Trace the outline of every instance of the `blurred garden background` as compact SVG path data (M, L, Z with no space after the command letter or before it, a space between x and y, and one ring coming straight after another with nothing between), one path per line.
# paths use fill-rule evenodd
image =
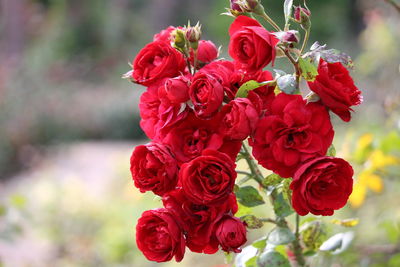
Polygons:
M160 201L151 194L141 194L133 185L129 171L129 157L135 145L147 142L139 126L138 100L143 88L120 78L130 68L128 64L145 44L151 41L154 34L170 25L185 25L189 21L202 23L203 38L222 46L223 56L227 57L228 28L233 18L221 15L229 4L227 0L0 0L0 266L10 267L31 266L177 266L175 262L160 264L148 262L136 247L134 229L138 218L144 210L160 207ZM341 232L354 232L354 239L347 250L337 255L320 253L325 262L315 266L400 266L400 13L387 0L307 0L308 5L312 12L312 32L310 44L317 40L352 56L355 66L352 74L364 97L364 104L357 108L350 124L346 125L335 117L331 118L336 128L335 146L338 154L352 163L356 171L354 191L348 206L331 217L321 219L326 223L329 236ZM180 266L223 266L225 259L223 252L212 255L195 255L188 252ZM278 23L283 24L282 0L262 0L267 11ZM259 237L270 225L262 229L249 231L249 240ZM342 221L350 218L359 218L349 223ZM282 66L287 62L278 59L276 63ZM264 207L258 213L267 212Z

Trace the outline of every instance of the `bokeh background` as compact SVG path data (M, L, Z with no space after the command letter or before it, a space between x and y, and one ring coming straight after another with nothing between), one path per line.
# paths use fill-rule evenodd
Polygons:
M145 89L121 79L121 75L130 69L128 64L145 44L151 41L153 34L170 25L185 25L189 21L203 23L203 37L221 46L226 58L228 39L227 30L233 18L221 15L230 1L219 0L0 0L0 266L176 266L175 262L160 264L148 262L136 248L134 233L135 222L144 210L161 206L160 200L149 194L140 194L133 186L129 171L129 157L135 145L147 142L139 126L138 99ZM353 231L356 235L348 250L336 256L324 255L326 266L400 266L400 120L400 13L385 0L308 0L308 5L312 12L312 30L311 43L317 40L347 53L353 57L355 64L352 74L364 97L364 104L356 108L351 123L345 124L333 117L336 133L335 144L338 154L351 162L357 171L354 192L347 207L334 215L335 219L359 218L359 224L350 229L332 223L332 218L323 218L329 227L330 235L340 232ZM188 252L180 266L222 266L225 261L223 253L212 255L196 255ZM283 22L282 0L262 0L268 12L279 24ZM267 225L260 230L249 232L249 240L259 237L271 227ZM264 206L255 211L261 214L269 213L270 207ZM277 66L286 68L284 60L277 60Z

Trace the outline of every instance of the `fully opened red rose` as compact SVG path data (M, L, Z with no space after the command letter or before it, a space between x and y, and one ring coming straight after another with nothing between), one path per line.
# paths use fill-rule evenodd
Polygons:
M132 154L130 162L131 166L130 170L136 187L140 189L141 192L150 191L161 196L165 193L174 189L177 183L178 177L178 168L176 160L168 148L164 145L152 142L145 145L137 146Z
M185 239L181 227L177 222L177 218L172 215L167 209L157 209L153 210L145 211L142 216L138 221L136 228L136 239L138 248L143 252L147 259L158 262L170 261L174 256L177 262L182 261L185 251Z
M334 211L343 207L346 203L352 191L353 181L353 170L350 164L343 159L330 157L318 157L307 162L300 167L293 176L293 180L290 187L293 191L292 198L292 204L297 213L302 216L306 215L310 212L315 215L321 215L328 216L333 215Z
M161 41L155 41L150 43L143 48L136 57L133 62L133 68L132 77L135 82L146 86L155 85L161 82L163 78L172 78L178 76L185 71L186 67L184 57L167 42Z
M318 68L318 75L314 82L308 82L309 88L320 97L323 104L327 106L330 110L339 116L342 120L347 122L351 120L351 115L350 111L352 111L351 106L360 104L362 100L361 93L355 85L353 80L350 76L348 71L340 62L332 63L328 63L321 58Z
M256 71L260 70L271 62L274 62L276 54L275 47L278 42L278 39L264 28L255 20L246 16L238 16L230 27L229 32L230 36L229 53L231 57L249 71Z
M331 145L334 134L329 115L324 106L318 103L307 103L298 95L289 95L281 93L273 100L269 111L265 117L259 120L254 134L250 143L253 148L253 155L262 166L275 172L283 177L291 177L300 165L307 160L319 156L325 155L329 146Z
M197 204L206 204L219 205L227 200L233 188L237 174L235 170L235 164L233 160L225 154L214 150L204 150L202 155L189 162L182 165L179 175L181 185L186 197L193 202Z

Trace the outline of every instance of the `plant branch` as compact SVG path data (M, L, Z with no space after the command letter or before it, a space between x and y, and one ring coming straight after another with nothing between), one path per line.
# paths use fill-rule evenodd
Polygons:
M386 2L390 4L400 13L400 4L396 3L395 0L383 0Z
M263 189L267 189L269 188L262 183L264 178L260 170L259 169L257 164L254 159L251 155L248 146L243 142L242 150L242 154L244 158L248 164L252 174L252 178L256 180ZM296 215L296 219L295 240L291 244L294 253L296 258L296 261L300 267L305 267L306 265L304 257L302 252L302 248L300 244L299 225L299 215ZM290 229L286 220L282 217L277 217L277 220L267 219L261 219L261 221L266 222L270 222L278 225L279 226L284 227ZM276 198L276 190L272 190L270 197L271 204L273 205Z
M302 46L300 52L299 56L300 58L305 49L308 42L310 33L310 29L306 29L305 32L305 34Z

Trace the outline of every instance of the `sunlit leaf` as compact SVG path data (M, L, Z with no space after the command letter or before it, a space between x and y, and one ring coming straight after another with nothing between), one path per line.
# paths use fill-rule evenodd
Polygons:
M290 18L292 14L293 0L285 0L284 5L284 11L285 21L285 25L288 25L288 23L290 20Z
M291 74L286 74L288 75L281 76L276 79L277 85L281 91L285 92L287 94L294 94L297 90L297 85L295 76Z
M354 233L352 232L346 232L344 233L339 233L333 236L323 243L319 249L322 251L329 251L333 254L338 254L344 251L348 248L352 241L354 237Z
M316 65L312 63L310 58L304 58L300 57L299 60L299 67L301 71L301 74L304 79L313 82L318 74L317 67Z
M254 247L260 250L263 250L266 246L267 242L266 244L267 241L265 237L260 239L259 239L253 242L252 245Z
M254 80L251 80L241 85L236 94L236 98L243 98L248 96L249 91L253 90L266 85L273 84L276 82L274 81L258 82Z
M348 219L341 220L337 219L333 219L332 218L331 223L339 225L346 227L353 227L359 224L359 219L357 218L352 218Z
M246 265L244 266L249 267L257 267L257 256L255 256L251 258L247 261L246 260Z

